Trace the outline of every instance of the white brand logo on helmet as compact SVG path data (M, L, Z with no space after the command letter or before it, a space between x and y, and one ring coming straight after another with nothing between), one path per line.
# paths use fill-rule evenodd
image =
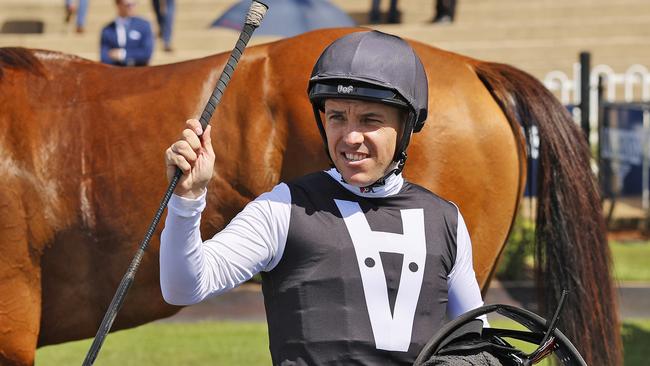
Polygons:
M343 94L348 94L352 93L354 89L352 85L348 86L338 85L337 92Z

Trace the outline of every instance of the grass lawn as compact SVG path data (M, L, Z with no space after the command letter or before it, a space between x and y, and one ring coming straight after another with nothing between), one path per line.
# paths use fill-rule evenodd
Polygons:
M96 366L107 365L129 366L143 365L270 365L267 330L266 323L222 322L207 322L203 323L152 323L132 329L112 333L107 337L95 363ZM36 353L36 366L57 365L81 365L92 342L91 339L40 348Z
M624 356L625 360L624 365L629 366L644 366L649 364L648 361L650 358L650 349L647 347L650 346L650 319L625 320L622 327L622 334L624 346ZM517 329L525 329L524 327L507 320L489 321L493 327L497 327ZM533 351L537 346L521 341L510 341L513 345L527 352ZM552 364L545 360L537 365L544 366L548 366Z
M619 241L609 240L613 264L613 276L617 282L645 282L650 283L650 245L650 241ZM528 280L533 278L533 270L534 262L532 241L532 227L526 227L521 225L516 226L500 261L497 271L497 278L503 280Z
M131 329L110 334L107 338L95 365L117 365L121 366L144 365L270 365L266 323L214 322L199 323L154 323ZM650 357L650 319L625 321L623 327L623 339L625 347L626 366L646 366ZM80 365L90 345L91 339L41 348L37 351L36 366L57 365ZM498 321L490 321L494 327L511 327L513 323L508 321ZM529 345L527 350L535 348Z
M650 262L650 243L646 241L639 241L635 242L610 242L610 247L612 252L614 267L614 274L617 281L635 281L650 282L650 265L647 264Z

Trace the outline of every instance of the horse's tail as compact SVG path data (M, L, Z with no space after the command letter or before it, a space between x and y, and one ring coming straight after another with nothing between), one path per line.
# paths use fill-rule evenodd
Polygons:
M589 365L622 365L621 342L615 289L610 272L611 260L600 203L598 186L590 165L590 151L583 134L561 103L537 80L525 72L504 64L477 62L474 66L476 73L504 112L517 136L521 130L520 123L527 132L534 125L539 133L538 181L536 235L536 277L538 288L544 290L540 300L542 312L548 319L557 304L563 288L570 291L560 327L574 343Z

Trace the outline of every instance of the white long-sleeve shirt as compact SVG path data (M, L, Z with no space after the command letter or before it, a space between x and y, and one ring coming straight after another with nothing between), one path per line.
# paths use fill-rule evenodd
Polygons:
M169 304L188 305L197 303L208 297L225 292L248 280L259 271L271 271L281 260L286 242L291 216L291 195L288 185L281 183L251 202L220 232L206 241L202 240L199 229L201 214L206 205L205 194L194 200L173 195L169 203L166 221L161 240L160 257L160 278L163 297ZM472 264L472 251L470 237L462 216L458 210L457 231L457 251L453 267L447 278L448 296L447 316L454 318L467 311L483 305ZM367 193L361 193L358 188L344 183L336 170L332 169L327 172L331 177L348 190L360 196L377 197L389 196L399 193L404 181L401 175L390 177L384 186Z

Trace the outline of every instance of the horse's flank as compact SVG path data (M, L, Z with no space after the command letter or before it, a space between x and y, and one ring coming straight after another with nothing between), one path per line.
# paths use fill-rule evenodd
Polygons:
M92 336L166 186L161 153L178 135L188 117L197 117L224 62L224 55L172 65L144 68L114 68L54 53L11 51L22 56L24 68L8 67L0 86L0 104L7 106L0 115L0 128L7 132L0 144L12 161L11 169L19 167L35 178L15 177L10 189L0 193L0 221L15 228L13 233L3 230L0 241L15 238L0 247L1 254L15 262L24 262L23 269L0 274L13 282L0 281L1 293L12 293L26 302L3 303L0 297L0 308L27 320L19 328L0 314L0 327L6 324L8 340L0 334L0 347L14 352L44 345ZM305 93L310 68L325 45L349 29L318 33L248 49L213 119L216 169L202 223L204 238L223 227L248 201L282 181L328 166ZM461 57L418 44L428 69L436 71L431 92L433 112L428 128L413 140L406 177L458 203L475 240L478 281L485 287L512 220L519 191L517 143L501 111ZM159 243L155 236L131 291L113 329L125 328L170 315L179 309L163 303L158 283L157 251ZM491 203L466 192L483 192L485 187L498 187ZM23 205L23 197L58 197L47 214L45 201L31 200ZM470 107L447 109L465 98L475 101ZM484 168L476 179L468 178L475 165ZM12 357L29 361L34 354L20 353ZM52 185L51 194L41 193L46 184ZM491 223L483 223L479 217L490 215ZM472 116L483 122L473 127ZM461 145L465 156L455 153ZM443 183L450 178L455 184Z

